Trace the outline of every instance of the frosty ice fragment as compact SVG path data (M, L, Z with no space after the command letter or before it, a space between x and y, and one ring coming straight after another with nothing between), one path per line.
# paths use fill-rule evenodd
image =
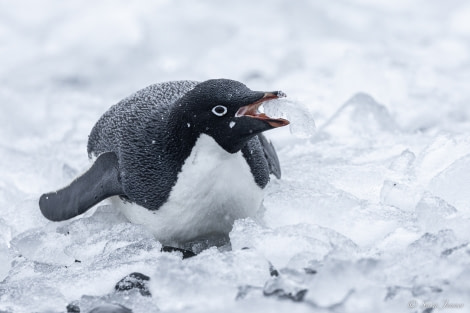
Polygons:
M290 132L297 137L304 138L310 138L314 133L316 128L314 119L312 115L307 108L307 107L299 102L283 98L278 98L263 103L264 113L271 117L284 118L290 121Z

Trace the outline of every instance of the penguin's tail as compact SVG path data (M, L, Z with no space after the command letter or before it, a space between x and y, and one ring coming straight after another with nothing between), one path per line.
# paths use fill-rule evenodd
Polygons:
M44 194L39 198L39 206L42 213L46 218L52 221L63 221L74 217L83 213L101 201L111 196L124 194L120 181L118 160L115 152L107 152L100 155L93 164L91 168L66 187L57 191Z

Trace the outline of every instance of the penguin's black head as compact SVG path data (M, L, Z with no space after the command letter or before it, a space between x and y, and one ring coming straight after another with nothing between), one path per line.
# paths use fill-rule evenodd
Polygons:
M258 111L261 104L265 101L285 96L281 91L267 92L252 91L243 84L236 81L225 79L216 79L203 82L197 85L182 98L179 105L183 108L184 122L195 131L209 135L223 148L230 153L234 153L240 150L246 143L250 139L257 134L270 129L283 126L288 125L290 121L280 118L272 118Z

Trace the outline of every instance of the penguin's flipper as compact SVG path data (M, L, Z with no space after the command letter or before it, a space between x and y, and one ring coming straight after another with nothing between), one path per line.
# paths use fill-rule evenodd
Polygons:
M91 168L81 176L76 179L68 186L60 190L42 195L39 200L40 210L45 217L52 221L60 221L72 218L85 212L93 206L103 200L111 196L118 195L124 195L119 176L119 168L117 156L114 152L107 152L100 155L95 161Z
M264 154L268 163L270 173L275 175L276 178L280 179L281 177L281 170L279 160L276 152L274 147L270 141L262 134L257 134L264 152Z

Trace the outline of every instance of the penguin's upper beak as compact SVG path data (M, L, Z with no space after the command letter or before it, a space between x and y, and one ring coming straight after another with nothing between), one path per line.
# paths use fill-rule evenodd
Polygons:
M264 113L258 111L258 109L262 104L263 102L274 99L283 97L287 96L281 91L276 91L272 92L265 92L263 97L251 104L241 107L237 112L235 116L237 117L244 116L248 117L253 118L267 122L273 128L285 126L291 123L287 120L282 118L273 118L268 116Z

